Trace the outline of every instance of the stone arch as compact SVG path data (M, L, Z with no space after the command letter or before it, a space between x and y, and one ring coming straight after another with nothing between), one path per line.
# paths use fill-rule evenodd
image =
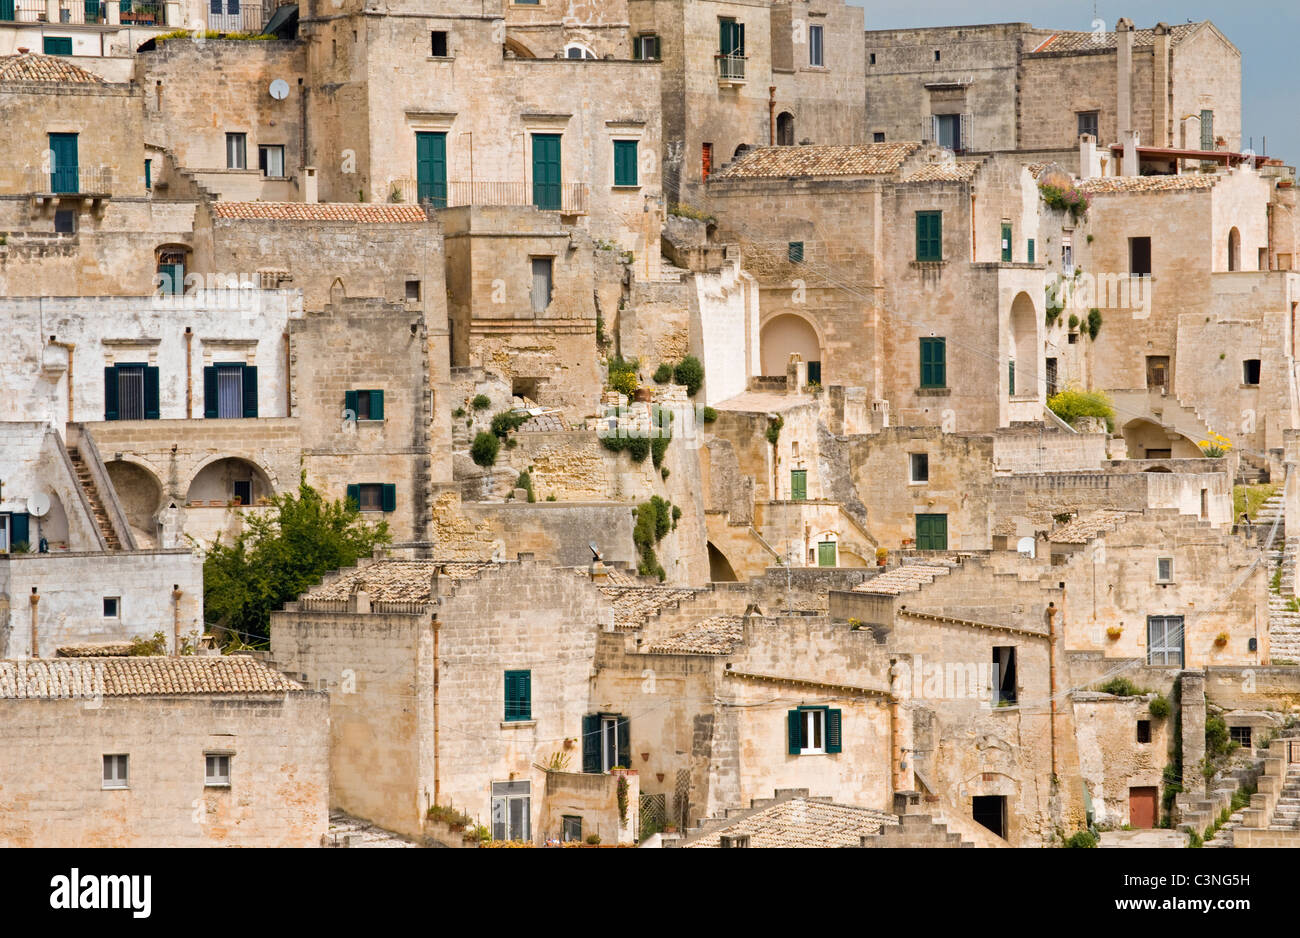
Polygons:
M1136 417L1124 424L1121 433L1125 441L1128 459L1191 458L1203 456L1200 448L1194 440L1174 428L1165 426L1147 417Z
M513 37L507 37L504 41L504 48L507 53L511 53L514 57L521 58L536 58L535 54L525 45L517 39Z
M772 316L763 323L760 330L760 353L762 374L785 376L791 353L798 353L809 366L808 380L823 384L821 372L823 341L814 323L802 315L788 311L782 311Z
M1041 346L1038 335L1038 328L1042 318L1035 309L1033 300L1028 293L1021 291L1013 300L1010 313L1009 363L1013 363L1014 369L1009 368L1008 380L1013 373L1016 396L1037 395L1039 383L1039 350Z
M731 563L726 557L712 542L708 542L707 547L710 570L710 580L714 582L737 582L738 578Z
M1230 230L1228 234L1228 244L1227 267L1228 271L1236 271L1241 270L1241 236L1238 228L1234 226Z
M346 289L341 277L336 277L331 284L329 290L329 301L331 306L339 306L347 297Z
M588 59L595 60L597 56L588 43L580 40L571 40L564 46L564 57L570 59Z
M129 456L105 462L105 468L117 498L139 548L154 548L160 546L160 513L164 505L166 492L158 473L144 461Z
M246 491L250 498L249 504L257 504L259 500L274 495L277 487L271 474L254 462L243 457L226 455L214 455L204 460L196 469L189 484L186 495L186 502L190 504L219 502L230 503L238 493L242 499ZM250 488L244 488L243 483L249 484Z
M795 117L790 111L782 111L776 118L776 144L782 146L793 146L795 142Z
M736 148L733 154L733 161L738 160L752 149L751 143L741 143Z

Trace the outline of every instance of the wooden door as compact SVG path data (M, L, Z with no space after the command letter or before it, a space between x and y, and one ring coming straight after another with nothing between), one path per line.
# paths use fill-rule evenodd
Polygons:
M1157 826L1158 812L1158 787L1131 787L1130 792L1130 814L1129 823L1133 828L1144 829L1152 829Z

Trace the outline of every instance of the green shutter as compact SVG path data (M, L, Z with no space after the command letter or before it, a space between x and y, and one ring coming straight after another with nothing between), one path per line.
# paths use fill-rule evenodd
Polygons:
M158 367L148 366L144 370L144 398L145 410L144 419L160 419L160 379Z
M1015 396L1015 361L1009 361L1009 396Z
M389 512L395 511L396 505L396 484L386 483L382 487L382 511Z
M920 340L921 388L946 388L946 342L944 338L927 337Z
M153 160L147 159L144 161L145 167L144 165L145 188L148 190L152 188L151 164Z
M1013 258L1012 243L1013 230L1011 224L1003 224L1001 227L1001 260L1005 263L1011 263Z
M79 189L78 139L77 133L50 133L48 137L51 154L51 191L55 193L77 193Z
M355 483L346 485L346 493L345 497L347 501L351 503L354 509L359 509L360 501L360 485Z
M803 725L801 712L797 709L788 711L787 718L788 740L788 754L793 755L799 755L803 747L802 734Z
M934 262L942 260L942 212L936 211L916 212L916 261Z
M10 546L25 542L30 548L29 517L28 513L15 513L10 516L11 529L10 534Z
M214 366L206 366L203 370L204 404L204 419L214 419L218 417L218 369Z
M601 772L601 721L599 714L583 715L582 724L582 772L592 774L597 774Z
M1035 262L1035 239L1028 239L1027 244L1027 262L1031 264Z
M636 140L615 140L614 145L614 160L615 164L614 179L614 186L634 187L638 185L638 170L637 159L638 145Z
M242 366L243 418L256 418L258 414L258 391L257 378L258 370L256 366Z
M531 703L530 670L505 671L505 721L526 721L531 719Z
M1215 145L1214 122L1214 115L1212 110L1201 110L1200 115L1201 137L1201 149L1206 151L1213 150Z
M15 21L15 0L0 0L0 21Z
M916 519L916 550L947 550L947 515L941 514L917 514Z
M359 392L354 390L349 390L345 392L345 418L355 420L358 415L358 396Z
M617 764L627 768L631 768L630 727L630 723L627 717L620 715L617 721L616 731L617 735Z
M842 722L841 709L827 709L825 719L825 751L829 753L842 753Z
M421 132L416 134L417 180L417 199L422 202L428 201L436 208L445 208L447 204L447 188L446 133Z
M72 37L44 37L42 50L44 55L62 55L69 56L73 54L72 43Z
M804 259L804 242L788 242L788 260L792 263L802 263Z
M369 390L369 419L374 420L384 420L384 392L381 390Z
M836 567L836 542L832 541L824 541L818 543L818 567Z
M118 388L117 371L115 366L109 366L104 368L105 384L105 421L119 420Z
M533 205L541 210L559 211L562 206L561 182L562 178L561 155L561 136L557 134L532 134Z
M806 475L806 470L791 470L791 500L803 500L807 498Z

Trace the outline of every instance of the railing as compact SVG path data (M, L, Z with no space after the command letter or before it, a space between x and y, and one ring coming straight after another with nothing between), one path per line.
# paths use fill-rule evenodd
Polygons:
M120 3L120 17L118 21L122 24L151 26L162 26L166 24L165 9L164 4L155 0L108 0Z
M560 212L564 214L586 214L589 210L589 186L585 183L564 183L546 186L533 186L523 182L477 181L453 181L441 187L425 187L424 193L415 179L401 178L390 181L388 202L423 202L438 208L465 206L533 206L543 210Z
M745 63L746 59L745 55L725 54L716 55L719 79L723 81L740 82L745 82Z
M260 33L264 24L263 10L260 2L237 4L228 2L224 4L217 0L208 3L207 24L209 30L224 33ZM211 8L214 4L228 11L233 6L234 12L213 12Z
M13 0L9 3L4 0L0 0L0 21L19 22L48 22L48 6L45 0Z
M103 0L62 0L59 12L61 24L101 25L108 23L108 3Z
M112 192L112 170L107 168L85 168L76 167L68 169L56 169L51 172L31 170L26 173L27 191L33 193L107 195Z

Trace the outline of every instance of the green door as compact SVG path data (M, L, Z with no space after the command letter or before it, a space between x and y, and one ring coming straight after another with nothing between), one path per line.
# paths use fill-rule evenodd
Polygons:
M791 470L791 500L803 500L807 498L806 489L806 470Z
M818 566L823 567L836 567L836 542L832 541L823 541L818 544Z
M533 180L533 203L538 209L552 211L561 210L561 183L562 175L560 141L562 136L556 134L532 134L533 152L532 164Z
M418 132L416 136L417 150L417 199L421 202L429 202L436 208L445 208L447 203L446 156L446 134L439 132Z
M916 550L947 550L947 514L917 514L916 519Z
M0 0L0 21L13 21L15 18L15 5L14 0Z
M71 133L49 133L49 148L51 155L51 191L55 193L77 193L79 176L78 161L77 134Z

